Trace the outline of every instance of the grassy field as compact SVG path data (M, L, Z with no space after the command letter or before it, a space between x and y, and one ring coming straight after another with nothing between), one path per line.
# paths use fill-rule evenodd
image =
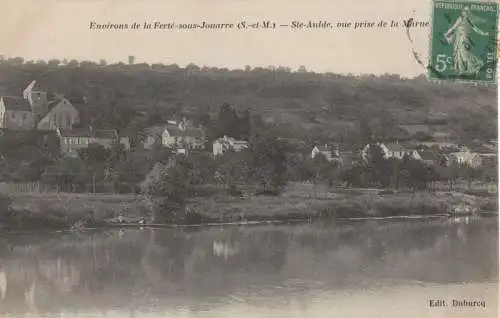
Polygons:
M227 222L314 219L358 218L450 214L457 208L469 207L469 211L497 211L498 207L496 197L477 196L454 192L428 193L397 193L383 192L373 189L355 189L330 191L326 188L300 184L292 184L282 195L274 197L264 196L234 197L224 194L193 198L188 201L184 213L196 216L195 218L184 218L183 223L210 222ZM104 225L117 222L120 216L125 223L136 223L142 218L150 219L151 213L149 202L145 197L133 195L55 193L9 193L12 203L11 207L14 212L14 217L0 219L0 223L11 225L6 227L35 229L49 227L68 227L77 223L90 221L96 225ZM157 211L157 215L163 212Z
M470 211L496 210L496 199L492 198L479 197L457 193L416 193L380 194L376 191L363 190L365 191L351 191L321 194L316 196L290 192L278 197L253 197L245 199L236 198L216 199L192 199L189 205L190 210L217 221L228 222L246 220L252 221L259 220L309 218L353 218L426 215L449 214L462 207L470 207Z
M0 219L0 223L10 223L8 227L36 229L39 228L65 228L83 221L92 220L98 223L107 223L115 221L120 215L129 222L137 222L143 215L147 215L148 211L145 199L141 196L131 195L97 194L53 193L7 193L13 202L11 208L14 212L13 217L3 222Z

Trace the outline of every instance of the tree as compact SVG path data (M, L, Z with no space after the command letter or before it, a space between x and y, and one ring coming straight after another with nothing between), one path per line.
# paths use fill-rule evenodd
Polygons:
M218 119L216 124L218 129L217 133L217 137L221 137L223 135L227 135L238 139L238 127L239 125L238 120L238 116L234 108L229 105L228 103L224 103L221 107L218 115Z
M339 166L338 162L330 162L321 154L317 154L310 162L310 169L314 177L314 182L321 180L325 181L330 188L333 185L334 181L340 179L340 175Z
M468 188L470 189L472 188L472 184L474 180L479 180L483 174L483 172L481 168L477 167L473 167L469 165L462 165L459 174L461 178L467 180L468 182Z
M356 120L355 124L360 136L360 144L368 144L372 142L373 140L373 132L370 126L370 123L368 118L367 118L362 114L360 114L360 115Z
M187 159L191 163L192 167L192 185L201 185L210 183L214 180L214 176L216 169L216 164L212 156L202 153L195 152L190 155Z
M389 186L391 178L390 179L391 167L390 162L385 158L382 149L379 145L375 144L370 144L368 149L367 158L366 170L368 174L369 182L373 185L381 186L385 187Z
M366 170L366 165L357 163L353 165L345 170L341 171L341 180L345 181L348 188L352 186L357 187L363 187L367 185L368 181Z
M67 64L68 67L74 67L72 68L78 67L80 63L76 60L72 59L74 60L70 60Z
M51 66L59 66L61 62L59 60L55 59L52 59L48 61L48 65Z
M157 163L142 184L143 192L150 197L153 202L153 219L157 221L177 223L185 221L186 215L183 210L187 199L193 191L193 165L184 157L178 157L175 159L170 160L168 164Z
M228 151L222 155L218 156L215 161L216 167L214 174L215 180L224 186L231 188L235 188L237 183L240 183L246 181L248 177L249 169L248 164L246 160L248 156L247 151L237 152Z
M262 186L265 192L279 193L286 184L286 175L287 169L286 156L281 144L278 140L277 137L270 133L265 134L257 134L252 137L249 144L249 148L247 152L248 156L248 163L250 175L249 174L248 179L258 183Z
M310 159L304 159L300 154L292 153L286 153L287 159L287 179L294 181L309 181L314 179L315 173L310 162Z
M76 187L84 185L86 181L87 170L82 161L77 159L69 158L61 158L56 162L48 166L47 166L41 177L41 182L50 185L56 186L58 191L68 191L72 192L76 190Z
M79 150L79 156L82 161L84 161L90 172L92 176L92 192L95 193L96 191L96 185L97 177L103 181L109 171L107 170L108 166L107 163L110 157L110 151L106 149L100 144L90 143L87 148L83 148Z

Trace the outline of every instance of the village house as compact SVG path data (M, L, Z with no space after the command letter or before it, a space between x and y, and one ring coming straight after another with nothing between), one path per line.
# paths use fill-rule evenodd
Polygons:
M433 148L441 150L450 149L457 149L458 147L459 146L455 144L450 142L419 142L419 145L422 146L429 148Z
M30 106L29 102L25 99L18 97L2 96L4 97L0 97L0 128L15 130L31 130L34 128L35 118Z
M114 144L123 144L127 151L130 147L129 138L119 135L117 130L111 129L106 130L100 129L94 129L90 126L89 128L73 129L57 129L57 134L60 140L60 151L65 154L72 157L78 156L78 150L89 147L89 144L98 144L107 149L111 148Z
M498 160L498 152L497 145L490 143L486 143L478 147L474 148L474 153L478 154L481 160L481 164L482 166L491 167L496 167Z
M481 156L477 153L475 153L468 151L461 151L459 152L455 152L451 153L448 155L450 159L450 163L453 163L467 165L475 168L481 166L482 162Z
M64 96L55 94L50 100L47 92L35 90L36 81L33 81L24 89L22 97L7 97L5 96L0 98L0 128L16 130L56 130L57 128L70 129L79 122L79 116L78 111Z
M496 167L498 164L498 157L496 153L482 153L480 154L479 154L481 161L481 166L490 167Z
M413 149L409 149L398 143L390 143L386 144L382 143L375 144L380 148L385 159L402 159L406 156L416 160L420 160L422 159L419 154L417 150ZM371 145L367 144L363 149L361 153L363 160L367 161L368 159L369 150Z
M248 142L246 141L241 140L237 140L231 137L224 135L224 137L218 139L213 142L213 155L216 156L221 155L227 151L231 151L238 152L248 148Z
M143 143L144 149L152 149L155 145L174 149L179 153L185 153L187 149L200 149L204 147L206 142L205 136L203 130L195 127L185 120L179 122L170 120L165 124L157 125L150 127L145 130L145 137Z
M315 159L318 155L322 155L326 160L331 162L332 161L340 158L340 148L338 144L329 145L325 144L323 145L318 145L314 146L311 152L311 158Z
M66 129L70 129L79 122L79 113L75 107L64 97L58 97L56 100L49 102L47 112L41 118L37 124L37 130L56 130L57 128Z
M199 149L204 147L206 142L205 136L203 130L194 126L190 125L184 121L175 124L171 122L167 122L161 136L162 144L163 146L176 149Z

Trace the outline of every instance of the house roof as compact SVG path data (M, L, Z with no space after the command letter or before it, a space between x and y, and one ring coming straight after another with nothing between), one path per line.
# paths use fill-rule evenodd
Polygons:
M60 129L60 135L63 137L91 137L91 131L87 129L81 128L78 128L74 129Z
M385 145L389 151L407 151L407 149L401 145L396 143L388 143L390 144L385 144Z
M184 130L180 129L177 125L169 124L167 124L165 128L166 128L171 136L180 137L199 137L199 138L203 137L203 132L201 129L190 126L186 126Z
M4 102L5 107L7 110L18 111L26 111L31 112L31 106L28 100L24 99L25 98L18 97L4 96L2 98Z
M47 105L47 113L50 113L52 110L53 109L60 104L63 100L54 100L50 101Z
M334 144L330 145L326 144L324 145L316 145L315 147L321 152L328 152L335 151L339 149L339 145L338 144Z
M217 139L212 143L218 143L235 146L244 146L248 145L248 141L242 140L237 140L234 138L225 136Z
M85 137L89 138L108 139L112 139L117 137L117 133L116 130L90 129L80 128L78 129L62 129L61 128L60 133L62 137Z
M247 141L241 140L235 140L234 139L233 144L240 145L247 145L248 143Z
M431 151L420 151L422 152L418 152L420 156L422 159L423 160L430 161L434 161L439 159L437 158L439 158L437 154Z

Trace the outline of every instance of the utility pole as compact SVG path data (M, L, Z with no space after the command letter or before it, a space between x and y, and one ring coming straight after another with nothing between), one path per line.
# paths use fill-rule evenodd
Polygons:
M96 191L96 176L95 172L93 172L92 183L93 191L92 191L95 195Z

